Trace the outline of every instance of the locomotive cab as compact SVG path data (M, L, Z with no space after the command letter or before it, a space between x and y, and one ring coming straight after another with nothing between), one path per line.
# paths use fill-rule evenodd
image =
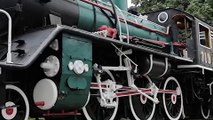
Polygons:
M212 48L213 32L213 27L208 25L209 24L207 24L200 20L196 19L196 26L197 30L196 28L197 46L198 50L197 54L198 58L197 64L199 64L206 67L211 68L213 67L212 62L213 64L212 59L212 54L213 50Z
M185 58L189 58L188 57L192 58L191 54L188 54L189 51L188 50L194 49L192 48L190 49L189 46L193 44L192 31L192 20L184 14L177 14L172 17L173 21L174 21L176 30L173 30L174 34L173 35L173 40L181 43L187 45L181 48L180 46L178 49L179 55Z
M178 29L177 28L178 34L178 36L174 36L174 38L178 39L178 41L185 42L190 39L192 39L192 21L184 14L176 14L178 15L174 15L172 19L173 19L176 24L176 25Z
M148 13L144 14L147 15L149 20L166 27L166 26L170 26L171 28L170 32L173 39L174 54L184 58L193 60L195 57L195 53L194 51L196 42L195 33L195 24L194 17L189 14L179 10L171 8L167 9Z

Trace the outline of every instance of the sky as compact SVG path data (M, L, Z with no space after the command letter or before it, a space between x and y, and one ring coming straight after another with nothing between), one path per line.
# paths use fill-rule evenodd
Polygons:
M132 4L131 6L131 0L128 0L128 7L133 6Z

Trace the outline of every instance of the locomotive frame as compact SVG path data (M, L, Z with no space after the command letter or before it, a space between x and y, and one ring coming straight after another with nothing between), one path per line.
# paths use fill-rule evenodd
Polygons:
M53 0L25 1L20 2L12 1L9 8L6 1L2 1L3 8L0 11L7 15L9 19L8 38L5 42L7 33L0 34L1 46L0 58L1 74L0 78L1 83L0 87L2 95L0 98L1 112L1 119L20 119L27 120L29 116L43 116L47 119L52 119L59 116L79 115L79 119L86 119L90 120L101 119L111 120L118 119L122 116L127 116L137 120L147 120L156 119L160 116L172 120L176 120L184 118L199 117L206 119L211 118L212 102L212 73L213 61L212 53L213 27L193 16L187 13L174 9L169 9L144 14L147 16L137 16L121 10L124 3L120 3L116 0L117 6L113 2L84 0L62 1ZM26 23L24 25L22 20L16 22L21 23L22 28L13 27L16 31L12 34L12 22L11 15L14 20L13 12L22 13L21 8L24 14L18 14ZM5 18L0 17L3 21L0 27L0 31L5 31ZM29 10L29 6L41 8L37 10ZM85 118L76 110L82 109ZM16 9L9 10L14 5ZM195 112L192 111L196 108L200 109ZM70 11L70 5L74 11ZM33 12L35 16L30 16ZM87 12L87 16L82 14ZM99 30L101 26L104 30ZM33 18L25 18L29 16ZM16 37L12 39L12 35Z

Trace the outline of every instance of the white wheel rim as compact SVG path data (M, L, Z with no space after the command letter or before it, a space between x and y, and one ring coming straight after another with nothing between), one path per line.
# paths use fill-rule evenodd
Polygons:
M200 105L201 112L202 116L204 119L208 119L210 115L210 109L208 109L208 111L207 115L205 115L203 109L202 105Z
M117 104L116 105L114 109L113 113L110 118L109 120L114 120L116 116L119 104L119 98L115 98L117 99L115 100ZM86 107L85 105L82 109L83 113L87 120L92 120L92 119L87 111ZM104 71L110 76L113 81L115 81L114 77L111 73L110 71L106 70ZM89 97L87 104L88 104L90 97L89 95L88 99Z
M87 100L84 106L83 107L84 110L86 106L89 102L90 98L90 91L88 94Z
M133 107L132 96L129 96L129 98L130 108L134 118L136 119L134 120L141 120L136 113ZM153 102L153 107L152 111L150 115L147 119L147 120L151 120L153 117L155 112L156 106L155 102L154 104ZM145 79L148 79L148 81L152 81L151 80L148 76L143 76L147 78ZM147 103L147 99L146 97L146 101ZM141 100L142 104L143 104L143 103Z
M181 103L181 107L179 113L176 118L173 118L169 113L167 109L165 98L165 93L163 93L163 104L165 112L167 116L170 120L178 120L181 116L183 109L183 98L181 90L180 85L177 80L173 77L169 77L165 82L163 90L165 90L167 85L170 80L172 80L177 84L180 89Z
M9 89L17 91L22 97L25 103L25 107L26 107L24 120L28 120L29 116L29 103L27 98L24 92L19 88L13 85L6 85L6 89ZM15 116L14 115L14 117L15 117Z

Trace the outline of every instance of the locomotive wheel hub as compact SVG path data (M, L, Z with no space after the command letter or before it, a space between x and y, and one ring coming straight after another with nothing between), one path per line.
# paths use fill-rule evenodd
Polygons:
M146 104L147 100L147 99L148 98L143 95L141 95L140 99L142 104Z
M7 103L6 101L5 107L7 108L3 109L2 109L1 113L2 113L3 118L9 120L13 119L16 115L17 113L17 108L15 107L11 107L16 105L12 102L10 101L9 101Z
M172 93L171 98L172 104L176 104L177 100L177 95L173 94Z
M6 109L7 116L8 115L12 115L13 111L13 108L10 108L10 107Z

